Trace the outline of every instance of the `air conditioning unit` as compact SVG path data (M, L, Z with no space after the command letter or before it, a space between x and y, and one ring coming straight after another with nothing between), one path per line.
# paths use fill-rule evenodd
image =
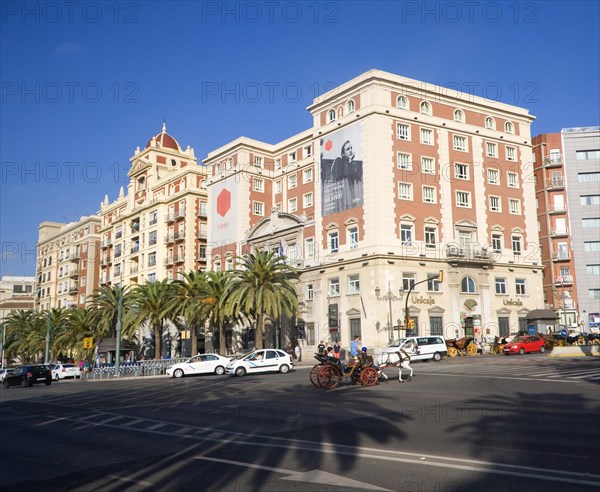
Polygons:
M449 245L447 252L448 256L457 257L463 257L464 255L464 250L458 246L451 245L450 247Z

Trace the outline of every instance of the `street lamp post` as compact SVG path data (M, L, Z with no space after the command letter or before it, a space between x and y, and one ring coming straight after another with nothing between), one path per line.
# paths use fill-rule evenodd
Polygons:
M389 317L388 332L389 342L391 343L393 339L393 322L392 305L392 301L402 301L403 289L399 289L399 296L394 295L391 290L391 285L388 280L388 292L384 296L380 297L381 291L378 286L375 290L375 294L378 301L387 301L389 304Z
M116 354L115 367L115 377L120 377L120 356L121 334L121 322L122 314L123 292L122 282L119 286L119 292L117 310L116 336L116 346L115 350Z

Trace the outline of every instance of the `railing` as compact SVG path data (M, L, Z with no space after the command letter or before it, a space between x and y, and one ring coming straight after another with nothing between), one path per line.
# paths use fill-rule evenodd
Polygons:
M553 253L552 258L555 260L561 261L562 260L569 260L571 259L569 254L564 255L566 254Z
M565 181L563 177L559 177L561 178L552 178L546 179L546 187L549 188L563 188L565 185Z
M175 220L175 213L173 212L171 212L165 215L165 221L167 222L171 222Z
M120 364L119 377L134 377L155 376L164 375L168 366L178 363L185 362L189 358L173 358L169 359L147 360ZM114 364L102 364L97 367L93 367L87 375L87 379L108 379L116 377Z
M139 268L137 266L133 267L133 265L130 269L130 275L133 275L138 273Z
M476 247L472 246L467 248L463 248L457 245L448 245L446 248L447 261L469 262L486 263L494 262L499 253L491 251L484 247Z
M558 236L565 236L569 235L569 232L567 228L559 230L552 230L551 232L551 236L557 237Z
M183 240L185 237L185 232L183 231L179 231L174 234L174 240L176 241Z
M562 213L566 212L566 208L565 205L549 205L548 210L549 213Z
M563 161L562 154L552 154L549 156L544 157L544 165L547 167L562 165Z
M197 237L200 238L207 238L207 231L203 229L199 229L197 233Z
M571 275L568 275L564 276L555 276L555 283L558 284L572 284L573 282L573 278Z
M179 209L176 213L175 211L175 219L184 218L185 216L185 209L183 210Z

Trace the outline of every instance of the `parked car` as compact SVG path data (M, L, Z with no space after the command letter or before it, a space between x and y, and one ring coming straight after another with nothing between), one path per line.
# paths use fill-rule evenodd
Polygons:
M423 337L414 337L402 338L393 342L387 347L383 349L382 353L390 353L394 354L405 345L410 341L418 347L417 355L411 355L411 360L424 360L433 359L435 362L448 355L446 343L443 337L439 336L425 336Z
M82 371L77 365L68 363L62 364L60 363L55 365L51 366L52 379L55 381L59 381L60 379L82 377Z
M12 374L7 374L3 382L3 386L6 388L19 385L25 387L43 383L47 385L50 385L52 381L51 369L45 365L26 365L15 368Z
M0 383L2 383L7 375L12 373L15 370L6 368L4 369L0 369Z
M522 354L534 352L539 352L543 353L546 349L544 340L540 336L534 335L536 336L517 336L505 345L503 351L505 355L515 354L517 353Z
M291 356L282 350L274 349L263 349L256 350L240 358L230 361L226 368L226 372L230 375L243 376L247 374L270 372L275 372L288 373L293 367L293 361Z
M232 359L218 354L210 353L195 356L184 362L175 364L167 367L166 372L167 375L172 377L179 378L190 375L199 374L213 374L221 375L225 373L225 368Z

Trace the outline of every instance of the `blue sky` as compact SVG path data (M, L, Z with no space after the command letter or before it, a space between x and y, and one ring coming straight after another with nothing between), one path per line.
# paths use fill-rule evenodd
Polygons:
M160 130L165 117L169 131L183 147L193 146L200 161L212 150L242 135L274 143L312 126L306 108L315 96L373 67L430 83L437 83L526 108L537 117L531 133L555 132L564 127L599 125L600 2L407 2L301 2L280 0L276 2L157 2L65 2L0 2L0 76L2 87L0 122L0 240L1 246L0 275L34 275L38 224L45 220L68 222L96 212L106 193L114 201L126 179L130 156Z

